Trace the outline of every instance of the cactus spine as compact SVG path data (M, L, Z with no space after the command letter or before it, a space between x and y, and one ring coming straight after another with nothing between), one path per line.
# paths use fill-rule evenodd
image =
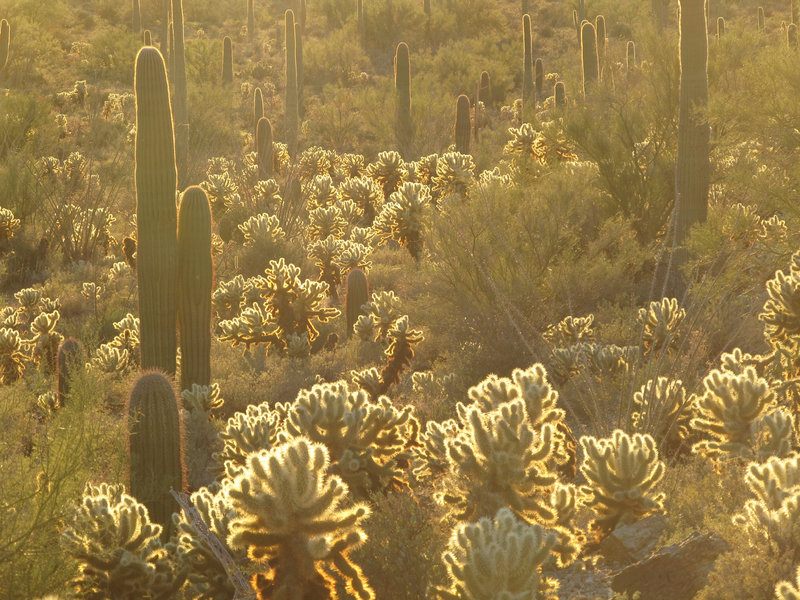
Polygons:
M211 296L212 289L213 269L211 254L211 215L209 202L205 191L197 186L189 186L183 194L179 210L178 233L178 278L179 286L178 301L180 325L181 365L181 390L191 389L193 384L204 386L210 385Z
M698 112L706 107L708 100L707 60L708 56L706 14L704 7L706 0L680 0L680 93L677 166L676 176L678 197L675 203L677 213L676 234L678 244L683 244L692 225L706 220L710 174L709 147L710 130L707 122Z
M595 23L598 64L598 76L599 80L603 80L603 74L605 63L606 37L606 27L605 20L603 15L597 15Z
M396 107L396 118L395 123L396 135L401 154L406 158L410 157L413 138L413 129L410 106L411 102L410 89L410 67L409 48L405 42L400 42L397 46L394 60Z
M178 189L184 189L188 184L188 160L189 138L188 100L186 69L184 46L183 0L172 0L173 28L172 26L173 36L172 58L173 70L170 75L174 85L175 95L173 102L173 114L175 126L175 144L178 178Z
M66 339L61 343L57 354L56 369L57 393L58 405L63 407L67 399L70 395L72 379L77 369L82 367L85 359L84 352L82 345L77 339L71 337Z
M261 88L257 87L254 92L253 115L253 127L257 127L258 122L260 118L264 116L263 101L263 94Z
M0 75L4 72L7 65L10 52L10 27L9 22L5 19L0 20Z
M136 105L135 175L137 203L137 269L139 296L141 364L143 369L159 368L169 374L175 374L176 351L177 275L177 225L176 196L177 176L175 158L172 116L165 64L160 52L153 47L144 47L138 52L134 81Z
M271 123L266 117L261 117L258 121L256 129L256 142L259 180L267 180L272 177L273 167L273 135Z
M223 40L223 54L222 75L221 79L223 84L229 84L233 82L232 50L232 41L229 36L225 36Z
M254 0L248 0L247 5L247 21L248 37L252 40L255 36L255 17Z
M522 92L523 114L523 121L529 122L534 104L534 85L533 72L532 43L531 22L530 15L524 13L523 18L523 83Z
M543 61L541 58L537 58L534 64L534 71L535 93L537 99L544 99L544 90L543 92L544 76Z
M463 154L470 154L470 102L466 95L462 94L457 98L455 129L455 140L456 152Z
M295 30L295 19L293 10L289 9L285 11L285 77L286 81L285 100L285 133L286 141L290 155L294 158L297 152L299 123L297 72Z
M349 339L353 333L353 328L360 315L364 314L361 307L369 302L369 290L368 281L365 273L359 269L352 269L348 275L346 283L345 313L346 323L346 337Z
M139 33L141 30L141 19L140 4L140 0L132 0L132 23L133 33Z
M130 486L131 495L147 507L151 521L164 526L162 537L168 540L172 527L171 514L179 509L170 492L170 488L180 491L185 490L184 434L177 397L171 380L164 374L158 371L149 371L142 374L136 381L126 404L126 412L128 420L128 443Z
M597 46L595 28L593 24L587 21L582 24L581 31L581 50L583 91L585 97L590 93L592 86L599 80L599 72Z

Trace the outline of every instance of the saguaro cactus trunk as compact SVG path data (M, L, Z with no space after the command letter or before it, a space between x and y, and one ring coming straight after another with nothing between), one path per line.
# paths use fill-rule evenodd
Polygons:
M410 105L410 65L409 48L405 42L401 42L397 45L394 62L395 72L396 116L396 134L400 151L405 159L409 159L413 140L413 128Z
M188 99L186 69L184 47L183 0L172 0L173 28L174 45L172 51L174 69L171 74L175 92L175 97L173 101L173 114L175 125L175 139L178 180L178 189L184 189L188 184L188 161L189 139L188 104Z
M295 18L293 10L289 9L285 13L285 79L286 83L285 96L285 137L290 155L294 158L297 152L299 120L296 52L295 29Z

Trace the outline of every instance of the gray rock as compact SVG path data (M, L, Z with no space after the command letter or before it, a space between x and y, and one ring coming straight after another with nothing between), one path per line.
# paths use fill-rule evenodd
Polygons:
M619 526L602 541L599 546L599 551L609 563L616 563L620 565L628 565L644 559L653 552L667 524L666 517L662 514L654 514L631 524Z

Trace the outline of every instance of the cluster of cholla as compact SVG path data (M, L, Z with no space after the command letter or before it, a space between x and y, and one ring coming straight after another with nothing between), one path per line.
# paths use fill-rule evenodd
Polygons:
M14 382L21 378L27 365L35 364L45 369L53 370L59 345L63 339L62 335L55 330L60 318L59 309L60 305L58 298L54 300L44 296L41 289L25 288L14 294L17 304L0 308L0 383L6 385Z

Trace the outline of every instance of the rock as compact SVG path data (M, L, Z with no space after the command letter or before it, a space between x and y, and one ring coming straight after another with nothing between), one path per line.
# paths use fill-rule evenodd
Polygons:
M691 600L704 585L718 555L730 548L719 534L694 532L680 543L663 548L651 556L623 569L613 577L611 587L615 592L641 592L641 598L649 600Z
M628 565L644 559L650 555L655 548L667 524L666 517L662 514L654 514L631 524L618 526L615 530L603 539L599 546L599 551L609 563L617 563L623 565Z

